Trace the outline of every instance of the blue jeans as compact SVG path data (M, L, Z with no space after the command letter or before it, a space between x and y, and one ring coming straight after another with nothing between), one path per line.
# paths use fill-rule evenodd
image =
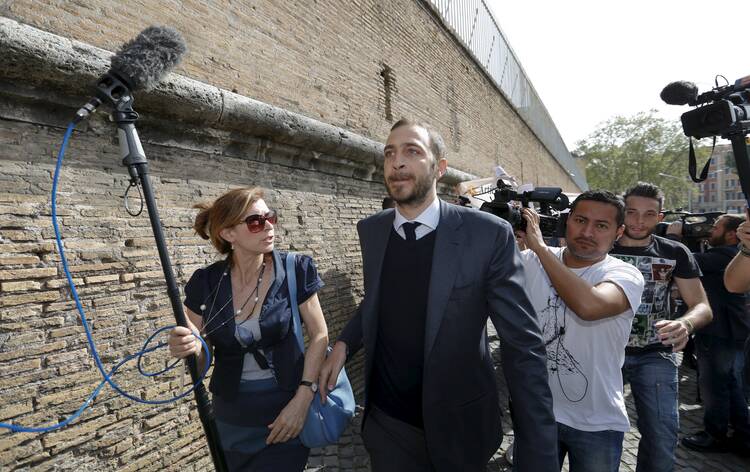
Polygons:
M678 439L679 422L678 409L678 374L675 355L671 353L657 352L649 352L641 354L626 355L623 370L623 380L630 383L638 417L637 424L641 437L638 450L636 472L651 472L670 471L674 470L675 452Z
M733 427L735 436L750 440L750 426L748 422L748 410L744 395L743 371L744 367L744 353L742 347L737 345L731 340L697 334L696 339L696 346L700 376L699 384L704 406L704 424L706 432L719 441L726 439L729 425Z
M569 457L569 472L615 472L619 471L624 432L610 430L591 432L578 430L558 422L558 449L560 470L562 467L566 453Z

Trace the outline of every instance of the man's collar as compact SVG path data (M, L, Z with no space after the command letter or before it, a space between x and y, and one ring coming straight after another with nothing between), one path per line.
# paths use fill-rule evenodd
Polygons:
M407 220L399 211L397 206L395 209L395 216L393 225L394 229L398 230L404 222L418 222L432 229L436 229L440 219L440 198L435 197L429 206L424 209L422 213L412 220Z

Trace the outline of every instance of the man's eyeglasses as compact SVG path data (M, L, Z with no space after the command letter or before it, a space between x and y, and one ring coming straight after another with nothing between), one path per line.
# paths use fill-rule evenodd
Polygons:
M269 210L268 212L262 215L260 214L254 214L249 216L243 220L247 226L248 230L252 233L257 233L261 231L265 228L266 220L274 226L278 220L278 216L275 210Z

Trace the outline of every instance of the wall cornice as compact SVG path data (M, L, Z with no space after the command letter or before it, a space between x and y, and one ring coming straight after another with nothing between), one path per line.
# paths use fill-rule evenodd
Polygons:
M382 144L347 130L171 72L157 87L149 91L140 91L135 94L137 112L162 121L178 122L190 127L203 126L223 131L270 139L281 143L309 149L339 158L339 163L349 162L353 165L370 167L370 178L382 167ZM108 70L111 52L77 41L46 32L5 17L0 17L0 89L6 94L22 96L33 90L34 98L75 110L87 100L97 79ZM450 185L477 177L450 167L440 183ZM67 123L55 123L63 127Z

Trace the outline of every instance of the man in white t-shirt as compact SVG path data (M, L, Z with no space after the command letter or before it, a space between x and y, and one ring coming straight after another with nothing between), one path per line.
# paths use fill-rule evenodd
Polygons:
M624 205L621 199L612 193L603 191L587 191L579 196L572 205L566 228L567 248L554 248L546 246L539 228L539 216L531 209L523 209L527 227L523 239L529 249L521 253L525 271L527 293L537 313L547 350L549 381L553 397L554 414L557 422L560 466L568 453L571 472L592 471L615 471L619 469L624 433L630 429L624 401L621 369L635 311L639 307L644 285L643 275L634 267L607 254L623 231Z

